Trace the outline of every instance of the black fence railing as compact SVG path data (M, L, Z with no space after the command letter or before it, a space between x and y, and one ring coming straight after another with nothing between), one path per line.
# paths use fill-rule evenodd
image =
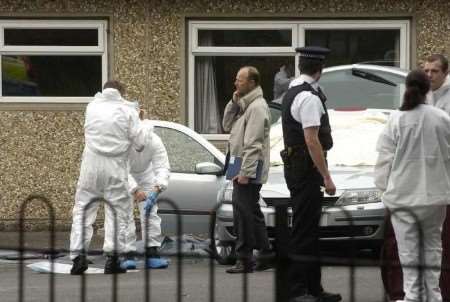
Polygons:
M350 245L350 251L347 257L301 256L291 254L289 248L289 204L287 201L275 204L275 260L275 286L274 301L285 302L289 301L289 280L288 273L291 261L315 261L325 265L348 267L349 271L348 296L347 301L352 302L356 301L355 292L356 281L355 274L355 269L359 267L387 267L398 268L402 266L396 261L387 258L382 261L368 261L357 258L355 240L353 234L348 234ZM62 253L69 253L69 250L55 248L55 215L52 203L43 195L31 195L20 205L19 224L18 259L18 290L17 301L24 302L25 293L27 289L25 285L25 272L24 253L29 252L41 252L47 254L50 261L50 270L53 271L56 255ZM49 247L43 249L25 248L26 223L25 213L30 204L40 202L47 208L49 227ZM183 232L182 216L177 205L171 200L164 198L160 198L159 203L169 205L176 214L177 231L176 276L176 302L183 302L183 257L181 240ZM216 260L219 256L213 245L216 239L215 233L216 229L216 216L222 205L218 203L211 213L209 231L211 244L209 262L209 293L205 300L213 302L217 300L216 293ZM419 247L419 258L416 264L409 266L403 265L403 268L413 268L418 270L421 281L425 270L450 270L446 267L425 265L424 252L424 234L416 214L408 209L399 209L390 212L390 216L402 212L408 213L416 222ZM94 198L84 207L84 212L90 207L97 203L103 203L112 210L114 218L114 255L118 257L117 242L118 235L117 214L111 203L102 199ZM151 281L151 270L146 268L144 275L144 302L151 301L150 285ZM55 302L55 274L49 273L48 301ZM243 273L242 286L242 302L249 301L248 275ZM118 301L118 278L115 273L112 277L112 288L111 297L113 302ZM82 274L81 278L80 301L87 301L86 275ZM344 215L349 225L353 226L352 215L342 207L334 207ZM149 239L147 234L144 239L144 246L146 246ZM85 254L89 253L83 245L81 253ZM82 238L86 238L85 228L82 228ZM146 249L142 256L148 257L148 249ZM0 246L0 250L5 249L11 249L11 246L5 247ZM86 217L83 213L83 225L85 225ZM148 229L148 216L144 225ZM379 301L387 301L386 295ZM427 297L421 297L421 301L425 302ZM92 251L97 254L101 251Z

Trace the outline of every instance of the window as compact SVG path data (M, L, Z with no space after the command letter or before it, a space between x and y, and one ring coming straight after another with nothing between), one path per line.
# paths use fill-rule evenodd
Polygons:
M189 21L189 31L188 119L190 127L212 139L220 139L223 132L221 124L224 109L234 90L234 79L239 68L245 65L253 65L261 72L261 85L267 102L279 102L289 83L299 72L296 67L299 59L295 56L295 48L307 45L327 46L332 52L328 58L326 67L357 63L364 63L399 67L405 69L409 68L409 20L343 20L275 21Z
M209 151L193 138L182 132L171 128L155 127L155 132L162 140L167 151L172 173L173 172L178 173L186 173L195 174L195 168L198 163L205 162L218 163L214 156Z
M88 102L95 93L100 90L107 77L106 21L84 20L1 20L0 25L0 55L1 71L0 102Z

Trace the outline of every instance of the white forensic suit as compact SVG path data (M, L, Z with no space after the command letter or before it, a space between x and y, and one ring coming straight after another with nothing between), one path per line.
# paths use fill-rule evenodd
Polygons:
M427 96L427 102L432 105L443 110L449 114L450 116L450 76L447 76L446 79L442 85L437 89L433 91L430 91L428 95Z
M110 254L116 249L118 253L124 252L128 213L132 200L129 194L128 173L128 159L130 150L143 151L147 134L142 130L140 121L137 112L125 103L117 89L107 88L95 95L94 100L87 105L85 116L85 144L76 191L70 242L71 259L77 258L84 246L87 251L93 234L93 227L100 202L94 203L84 209L93 198L102 198L108 201L114 208L117 215L117 247L114 243L115 239L114 216L113 210L109 206L105 205L105 237L103 249L106 254ZM85 234L83 243L82 232L83 228L82 224L83 214L85 214Z
M441 232L446 213L446 206L449 202L450 196L450 119L445 112L430 105L423 104L410 111L397 111L393 112L377 143L377 150L379 154L375 168L375 184L383 192L382 201L391 211L391 219L398 245L399 257L403 271L403 288L405 292L404 301L410 302L415 301L442 302L439 284L442 251ZM436 269L424 269L421 281L419 270L413 266L419 265L421 255L424 265L436 267ZM419 229L421 229L424 236L420 236ZM424 244L421 249L421 239Z
M158 135L153 132L153 127L148 119L142 122L144 131L146 131L147 138L145 144L145 148L143 152L131 151L129 159L130 167L130 175L129 179L130 185L130 191L133 195L137 191L142 191L147 195L151 192L154 187L159 187L161 192L167 189L170 173L170 166L166 150L162 141ZM148 230L147 247L161 247L161 218L157 215L158 205L154 204L148 218ZM127 239L126 252L136 252L136 232L133 213L134 207L133 205L130 210L127 234ZM144 202L139 202L138 204L140 215L142 239L145 243L145 218Z

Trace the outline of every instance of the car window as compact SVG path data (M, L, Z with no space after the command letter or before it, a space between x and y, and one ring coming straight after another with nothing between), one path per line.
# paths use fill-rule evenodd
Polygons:
M172 173L173 172L180 173L195 173L195 165L201 162L209 162L218 164L217 159L203 146L190 136L180 131L174 129L156 126L154 129L155 133L161 138L167 151Z
M369 70L359 68L357 70L362 72L358 75L350 69L334 71L323 74L320 80L320 84L328 98L327 105L328 109L362 108L393 109L398 108L401 102L401 96L404 90L404 77L383 71ZM372 76L365 78L360 75L365 72Z

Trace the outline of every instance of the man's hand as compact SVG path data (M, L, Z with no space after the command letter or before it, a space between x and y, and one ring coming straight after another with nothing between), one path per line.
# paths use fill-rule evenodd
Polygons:
M162 191L160 186L155 185L154 187L153 185L152 191L158 193L158 194L162 192L160 191Z
M147 195L146 196L145 192L141 191L136 191L134 194L134 200L138 202L144 201L146 199Z
M233 181L237 181L239 183L237 184L245 185L249 183L249 178L245 176L235 176L233 179Z
M240 97L239 93L236 89L236 91L234 91L232 98L233 102L236 103L239 101Z
M140 120L143 120L144 119L145 111L143 109L139 109L139 116Z
M335 195L336 191L336 189L335 185L332 180L331 177L326 177L327 178L324 178L325 191L328 195L332 196Z

